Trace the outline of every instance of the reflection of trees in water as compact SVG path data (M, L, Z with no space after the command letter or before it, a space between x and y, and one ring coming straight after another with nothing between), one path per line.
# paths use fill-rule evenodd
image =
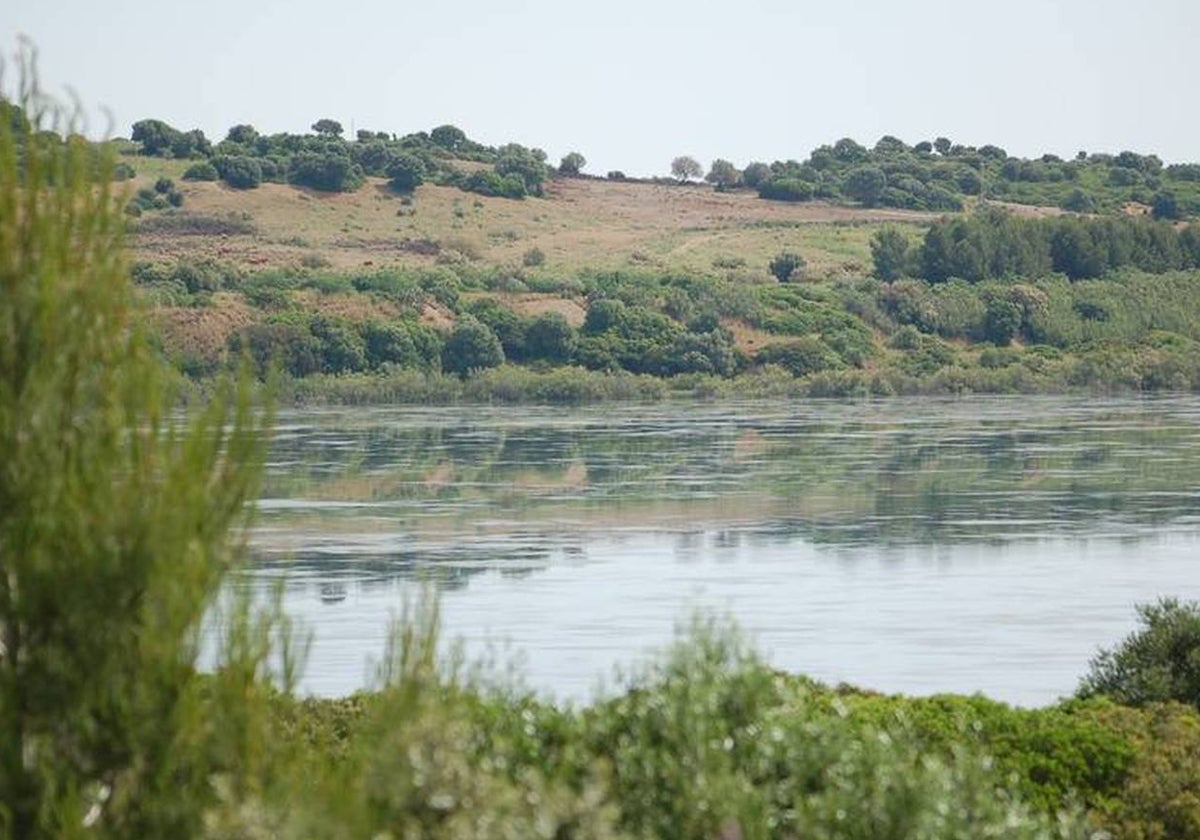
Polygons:
M975 416L969 404L920 413L920 422L889 414L887 403L871 410L830 404L801 416L778 410L761 416L729 414L711 418L701 409L617 407L589 413L566 410L533 416L526 425L495 422L500 414L470 409L446 409L452 417L371 425L369 410L357 427L322 426L317 414L310 425L280 436L273 448L267 494L274 497L422 500L468 499L490 509L521 507L526 499L568 510L574 504L622 507L657 500L768 498L790 510L781 527L822 543L911 542L1009 537L1015 532L1081 530L1104 525L1155 526L1200 513L1200 444L1193 425L1133 401L1097 411L1084 401L1042 401L1021 416L1019 403L980 402Z
M288 591L313 590L319 593L323 601L336 602L352 587L367 589L403 582L419 583L446 592L464 589L473 577L486 573L497 573L507 577L527 577L549 566L558 547L522 545L506 549L494 546L473 546L466 542L452 547L417 547L383 552L309 549L299 549L282 556L273 552L251 551L249 577L266 580L282 573ZM582 546L570 545L574 552L582 552Z

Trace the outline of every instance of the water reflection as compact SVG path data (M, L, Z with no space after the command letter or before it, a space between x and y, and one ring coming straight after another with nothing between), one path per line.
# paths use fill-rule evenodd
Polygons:
M870 633L851 633L860 649L833 645L839 656L870 660L876 630L895 642L919 637L935 649L907 653L953 673L953 650L923 635L951 610L935 580L964 578L1000 587L1010 575L1033 576L1028 589L1049 606L1068 589L1092 586L1082 603L1107 603L1108 627L1125 626L1134 594L1147 586L1187 596L1200 501L1200 403L1193 399L1127 400L984 398L965 400L896 400L871 403L627 406L580 409L372 409L284 412L272 449L258 525L250 540L256 563L249 583L288 574L290 604L313 621L319 653L328 624L342 647L360 659L387 625L382 613L419 582L442 589L451 632L519 637L527 624L536 656L557 650L544 675L549 687L578 686L562 673L566 661L605 666L660 638L689 599L713 586L760 631L791 646L822 638L831 614L859 614ZM775 598L785 598L809 611L801 631L789 610L771 611ZM345 691L357 685L343 674L335 680L313 677L317 691ZM1087 653L1112 634L1089 637L1071 675L1086 666ZM1005 630L1011 608L987 619L998 633ZM1095 591L1112 571L1126 589ZM1044 643L1037 625L1007 627ZM1055 615L1038 614L1044 632L1060 625ZM974 638L962 629L945 631L961 642ZM1150 575L1151 555L1166 560ZM988 617L987 602L971 606Z

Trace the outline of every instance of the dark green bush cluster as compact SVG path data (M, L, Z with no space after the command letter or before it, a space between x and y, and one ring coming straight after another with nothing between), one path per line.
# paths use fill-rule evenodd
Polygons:
M196 305L206 303L216 291L236 288L243 282L244 274L234 266L217 260L204 259L200 260L182 260L170 265L161 263L141 262L132 265L131 274L133 282L158 303L169 305Z
M159 178L152 188L145 188L139 189L130 202L126 205L125 212L129 215L136 217L147 211L182 207L185 198L175 187L174 183L169 178Z
M1069 162L1052 155L1027 160L1009 157L1005 151L993 145L974 147L951 143L946 137L909 146L895 137L885 136L869 149L848 138L815 149L805 161L751 162L743 171L743 181L766 199L795 201L848 199L866 205L937 211L959 211L967 198L992 198L1016 203L1057 207L1079 212L1115 212L1131 201L1152 209L1156 218L1173 219L1200 215L1200 181L1195 164L1177 164L1164 168L1158 157L1125 152L1117 155L1081 153Z
M1037 278L1055 271L1073 280L1093 278L1129 267L1153 273L1200 267L1200 227L1193 225L1179 229L1168 223L1133 217L1084 218L1080 217L1021 218L1001 210L990 209L965 217L941 219L932 225L920 246L910 253L895 231L877 233L872 246L877 276L890 280L902 272L938 283L955 277L973 282L996 278Z
M184 159L210 156L212 152L212 144L199 129L184 132L176 129L160 120L146 119L133 124L131 138L135 142L140 144L143 153L150 156L169 157Z
M436 371L441 368L444 339L437 331L410 320L351 322L322 315L308 316L294 312L283 312L270 317L266 321L241 328L229 337L228 348L234 359L248 354L260 378L265 376L273 364L295 378L321 373L342 374L384 370L388 368L411 368L423 371Z
M200 132L180 132L159 120L142 120L135 124L132 137L144 154L206 159L190 167L184 177L189 180L221 180L238 189L251 189L263 182L286 182L322 191L353 191L361 186L366 176L385 177L397 192L408 193L427 180L493 196L516 198L541 194L543 182L552 174L543 151L512 144L493 149L470 140L460 129L448 125L398 138L387 133L359 130L354 141L343 139L341 125L327 118L314 124L312 134L261 135L250 125L233 125L225 139L213 146ZM464 174L452 166L454 158L489 163L493 168Z
M688 373L708 373L726 376L733 374L737 364L732 338L728 331L717 323L702 319L687 327L663 313L642 305L630 305L618 298L597 297L590 302L578 345L577 358L585 367L596 370L617 370L666 376Z

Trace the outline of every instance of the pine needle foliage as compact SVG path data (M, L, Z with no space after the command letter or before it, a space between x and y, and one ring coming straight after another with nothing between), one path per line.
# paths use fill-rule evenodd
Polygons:
M113 189L113 155L80 136L81 116L46 97L38 87L31 49L23 48L15 61L16 93L0 103L0 838L188 836L221 790L250 785L254 694L261 691L266 625L238 610L215 677L197 672L201 621L239 551L232 537L245 522L245 502L255 494L263 428L245 386L223 388L205 409L185 419L176 414L170 378L150 345L131 291L125 246L124 196ZM236 718L222 714L222 698L237 695L241 706Z

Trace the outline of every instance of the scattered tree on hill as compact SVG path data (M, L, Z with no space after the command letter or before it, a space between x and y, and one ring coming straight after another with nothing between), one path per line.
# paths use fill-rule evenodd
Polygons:
M390 186L396 191L404 193L411 192L424 181L425 171L423 162L418 156L407 154L400 154L395 156L386 171Z
M557 171L562 175L573 176L579 175L581 171L587 162L585 157L581 154L573 151L564 156L561 160Z
M872 207L876 205L882 196L887 185L887 177L881 169L874 167L864 166L853 169L847 176L842 191L848 196L860 202L865 206Z
M335 120L327 118L323 118L312 124L312 130L319 135L326 137L341 137L344 131L341 123Z
M219 174L222 180L231 186L238 189L251 189L257 187L261 183L263 174L260 162L255 158L247 156L218 156L212 159L213 166Z
M252 125L246 124L239 124L231 127L228 131L224 142L234 143L245 146L251 145L258 139L259 135L257 131Z
M933 147L940 155L945 156L949 154L952 148L952 141L945 137L937 137L933 143Z
M434 128L429 135L431 142L435 145L449 152L459 152L467 142L467 136L462 130L455 126L447 124Z
M150 156L164 156L171 152L172 146L179 132L161 120L153 119L145 119L134 123L132 127L131 140L141 144L143 154Z
M191 165L181 176L182 180L189 181L215 181L220 177L218 172L210 161L204 161Z
M776 255L770 262L768 266L770 273L781 283L802 279L807 263L801 255L790 251L785 251Z
M361 171L353 161L343 153L332 151L325 152L303 152L292 157L289 164L288 179L290 183L305 186L324 191L353 191L363 184L363 177Z
M520 179L529 195L541 195L542 185L549 175L549 169L546 164L546 153L540 149L530 149L513 142L498 149L494 172L501 177L512 177Z
M674 177L681 181L688 181L699 177L704 173L700 163L694 158L686 155L677 157L671 162L671 172Z
M900 278L906 272L909 246L908 240L904 233L893 227L885 227L872 236L870 244L875 276L879 279L890 282Z
M713 184L719 189L728 189L738 186L742 179L742 174L731 161L721 159L717 159L712 162L709 172L705 177L706 181Z
M758 189L760 185L769 179L772 175L770 167L766 164L761 162L752 162L747 165L742 173L742 179L745 185L753 189Z

